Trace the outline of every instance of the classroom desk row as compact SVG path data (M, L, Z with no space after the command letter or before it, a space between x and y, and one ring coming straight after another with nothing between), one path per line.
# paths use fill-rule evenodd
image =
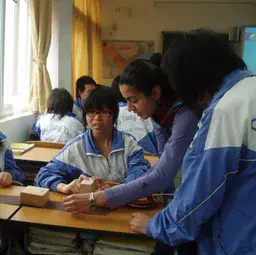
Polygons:
M112 210L105 215L85 214L74 215L69 212L59 210L42 208L38 208L21 205L16 205L4 204L3 196L15 196L19 197L21 192L25 187L13 186L5 188L0 188L0 223L10 224L12 227L16 224L25 228L32 226L41 226L53 228L68 228L74 230L84 230L96 232L119 233L133 235L140 235L132 231L129 225L132 213L141 211L151 217L164 207L159 206L154 208L142 209L137 209L126 206L113 210ZM62 201L64 196L62 193L50 192L50 201Z
M59 153L61 149L40 147L35 146L35 147L30 150L27 152L21 155L14 155L17 164L20 168L24 170L25 175L26 179L26 184L32 184L34 180L35 176L41 167L45 166L53 157ZM150 162L151 166L155 165L158 159L158 157L149 155L145 155L145 158Z
M111 210L107 215L91 214L84 214L74 215L69 212L51 209L39 208L24 206L12 205L0 203L0 220L9 220L19 222L35 224L48 225L62 227L67 227L79 229L83 229L103 231L112 232L117 232L129 234L137 234L131 230L128 224L131 218L132 213L140 209L132 208L126 206L118 208L119 209ZM11 186L7 188L0 188L0 195L16 196L20 196L21 191L26 187ZM50 201L62 201L65 195L60 193L54 192L50 192ZM143 209L142 211L151 217L157 212L164 208L159 207L155 208Z

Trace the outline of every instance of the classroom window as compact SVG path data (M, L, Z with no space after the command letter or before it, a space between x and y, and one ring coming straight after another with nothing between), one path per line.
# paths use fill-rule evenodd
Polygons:
M1 66L1 73L0 77L2 82L1 94L0 115L2 116L25 111L28 99L30 78L31 56L31 34L29 0L6 0L1 2L1 24L1 57L2 61Z

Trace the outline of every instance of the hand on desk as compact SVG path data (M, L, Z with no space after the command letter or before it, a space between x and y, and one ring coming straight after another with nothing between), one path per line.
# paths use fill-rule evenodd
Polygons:
M91 179L95 181L97 191L103 190L109 188L109 185L105 183L103 179L100 177L94 176L90 178L85 176L86 175L80 175L79 178L74 180L70 183L69 184L61 183L58 184L56 189L57 191L68 195L73 194L78 194L80 190L82 180L89 180Z
M11 174L7 172L0 172L0 186L5 187L9 186L12 183L13 179Z
M76 179L71 182L72 183L67 184L63 183L59 183L56 188L58 192L60 192L68 195L71 194L75 194L79 193L80 188L81 184L82 178L79 177L79 179Z
M89 202L90 193L85 193L81 194L75 194L68 196L64 198L64 208L68 211L74 213L72 214L77 214L85 212L91 212L91 206ZM106 199L104 191L98 191L94 193L94 195L96 206L105 206L106 204Z
M64 208L68 211L74 213L72 214L77 214L85 212L89 212L91 211L91 207L89 203L89 198L90 194L89 193L85 193L83 194L75 194L68 196L64 198Z
M146 234L146 228L147 224L150 219L148 216L142 213L136 213L132 214L132 219L129 224L132 230L133 230L140 233L145 234Z
M83 176L83 179L90 180L94 180L94 181L96 185L96 190L98 191L103 190L109 188L111 187L106 183L105 182L103 178L96 176L92 176L94 177L89 178L85 176ZM81 174L80 178L82 176Z

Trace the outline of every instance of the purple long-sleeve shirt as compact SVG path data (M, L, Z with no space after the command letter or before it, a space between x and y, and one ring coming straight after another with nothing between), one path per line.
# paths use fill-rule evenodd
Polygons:
M171 187L174 179L182 163L183 158L197 130L198 118L194 112L186 107L182 107L176 114L173 123L171 127L155 131L158 141L158 145L160 150L161 156L155 165L142 176L131 182L124 184L105 190L105 193L107 204L111 209L128 203L142 197L148 196L154 193L160 192Z

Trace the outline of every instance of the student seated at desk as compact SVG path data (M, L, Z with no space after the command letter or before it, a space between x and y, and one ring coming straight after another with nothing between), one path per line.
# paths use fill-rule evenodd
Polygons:
M84 106L84 111L86 115L86 120L89 128L85 133L68 143L56 157L48 164L40 169L35 181L35 186L45 187L49 189L67 194L79 192L81 178L80 175L93 176L98 176L107 181L118 182L122 182L126 183L135 179L145 173L151 165L144 158L144 153L142 149L137 143L133 137L119 131L113 127L117 119L119 111L115 93L111 88L105 87L97 87L88 97Z
M155 156L158 156L157 142L155 134L152 120L150 118L143 120L145 119L140 118L137 114L130 110L128 110L127 103L123 97L120 91L119 87L120 75L118 75L113 81L111 86L116 92L117 97L119 106L119 113L117 121L117 129L125 132L129 133L134 136L144 151L149 153Z
M0 131L0 187L6 187L12 184L13 181L18 182L22 184L24 180L24 176L22 170L18 168L14 159L12 151L5 135Z
M70 94L66 89L60 88L62 89L56 88L51 93L48 99L47 106L47 113L39 116L37 120L33 126L34 133L39 137L41 141L56 142L62 143L66 143L84 132L84 127L82 123L78 120L72 112L73 102L72 96Z
M74 102L73 109L73 113L79 118L81 122L84 122L85 121L83 113L83 109L84 103L89 94L91 93L93 89L95 89L97 85L95 81L89 76L81 76L76 82L76 99Z

